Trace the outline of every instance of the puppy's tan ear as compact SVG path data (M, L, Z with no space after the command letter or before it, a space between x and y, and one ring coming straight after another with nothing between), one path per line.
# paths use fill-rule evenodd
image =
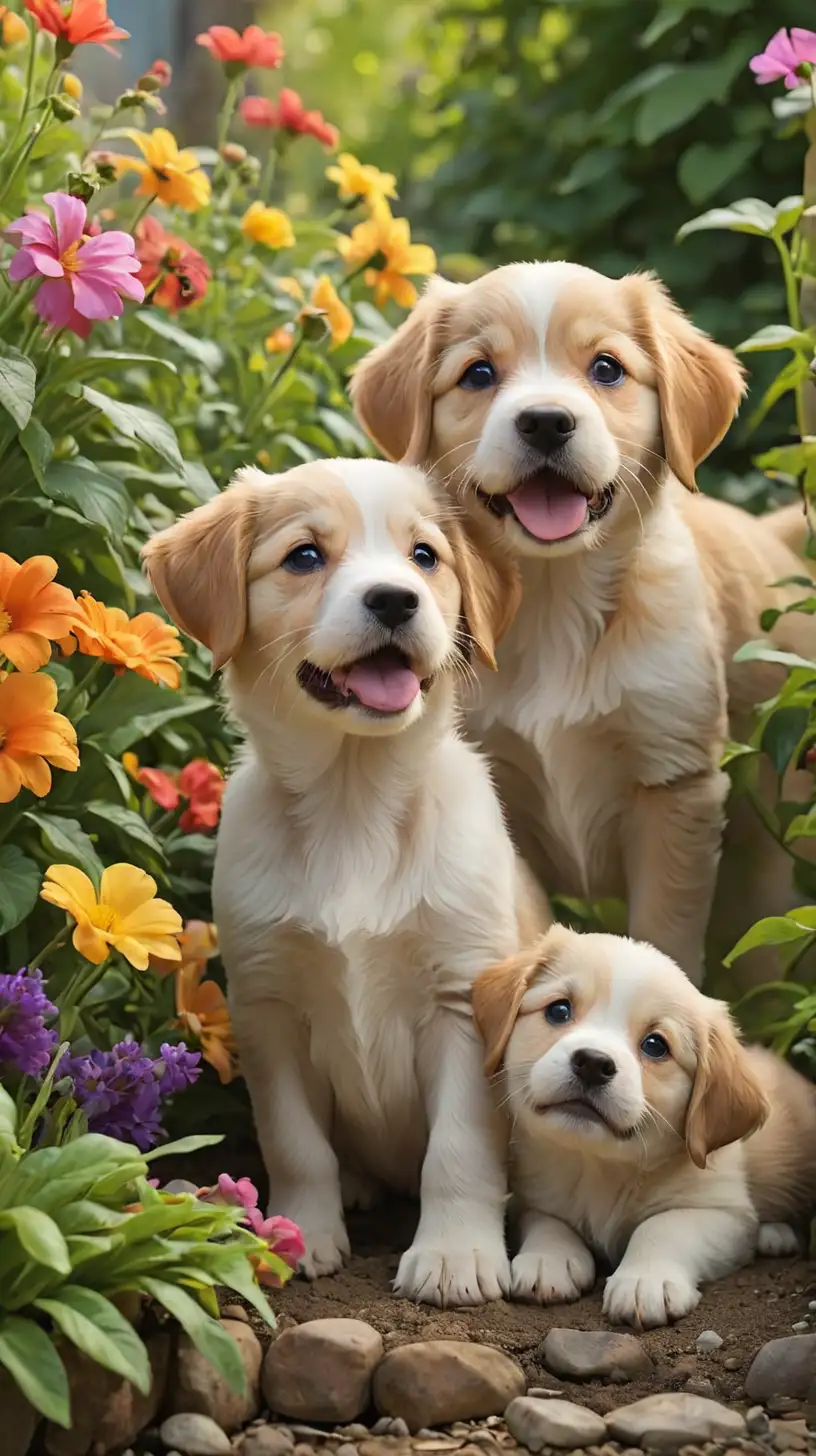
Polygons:
M246 570L254 533L257 511L257 491L250 479L240 477L220 495L177 521L174 525L154 536L142 550L144 569L162 605L179 628L211 650L214 671L226 664L238 651L246 629L247 601Z
M770 1113L769 1102L751 1064L747 1051L738 1038L727 1012L724 1007L708 1026L698 1051L698 1064L686 1118L685 1139L690 1157L699 1168L705 1168L708 1154L733 1142L744 1139L761 1128Z
M362 426L384 455L391 460L420 464L425 460L430 440L433 409L433 377L436 359L442 344L445 320L451 303L463 286L434 276L409 316L388 341L372 350L358 365L350 384L351 399Z
M746 389L745 372L732 351L718 344L696 327L674 302L659 280L649 275L632 275L624 280L635 312L635 335L655 362L664 447L669 468L687 489L696 491L695 469L724 437L736 414Z
M490 1076L499 1069L525 994L535 980L547 967L548 945L549 936L545 935L530 948L508 958L485 971L475 982L472 989L472 1007L475 1022L486 1047L485 1073Z
M446 533L453 547L457 573L462 591L462 610L467 635L481 661L490 668L497 669L495 649L514 620L521 600L522 590L520 572L515 561L504 548L473 520L468 519L463 522L452 520L446 525Z

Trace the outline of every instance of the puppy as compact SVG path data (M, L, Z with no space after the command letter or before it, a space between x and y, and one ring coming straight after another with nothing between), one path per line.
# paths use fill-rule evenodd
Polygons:
M512 264L464 286L435 279L408 321L360 364L352 390L360 419L387 456L425 462L473 517L493 525L496 546L518 561L523 584L522 605L502 644L495 680L482 673L468 728L491 754L515 840L548 889L586 897L621 896L628 900L630 933L661 947L698 983L720 852L728 781L719 764L727 732L740 737L754 704L776 692L783 669L760 663L734 665L734 652L758 632L761 611L802 595L796 588L771 588L803 569L789 542L802 540L802 519L795 509L764 520L695 493L695 468L727 431L743 392L743 373L734 356L691 325L654 278L642 274L613 280L571 263ZM788 857L760 832L748 805L733 830L743 849L717 921L716 948L723 954L759 914L780 913L793 904ZM772 636L779 647L813 656L816 633L811 617L781 616Z
M372 1181L421 1195L421 1216L414 1244L399 1263L396 1292L432 1304L471 1304L500 1297L510 1286L503 1230L506 1185L504 1136L481 1071L482 1051L468 999L476 974L549 923L548 908L512 848L485 762L457 730L456 690L471 650L488 664L516 596L512 570L473 552L450 507L419 471L368 460L329 460L272 477L245 468L227 491L155 538L145 550L148 575L170 616L225 664L228 700L248 735L247 749L227 788L217 850L213 897L242 1068L247 1080L270 1185L270 1210L293 1218L304 1232L306 1276L334 1273L349 1250L340 1185L368 1197Z
M757 1250L773 1254L796 1252L798 1240L786 1221L806 1216L816 1196L816 1090L768 1051L741 1046L725 1005L703 996L668 957L648 945L609 935L580 935L555 925L533 951L510 958L482 975L473 989L474 1013L487 1047L486 1072L495 1074L513 1124L513 1184L521 1205L521 1247L511 1267L516 1298L546 1303L575 1300L595 1283L594 1254L610 1262L615 1271L605 1284L604 1311L611 1322L650 1327L686 1316L700 1301L699 1285L749 1263Z

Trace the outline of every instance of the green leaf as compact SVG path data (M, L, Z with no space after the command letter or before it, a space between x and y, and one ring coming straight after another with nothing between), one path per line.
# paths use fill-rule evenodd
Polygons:
M163 459L181 476L184 472L184 464L174 430L162 417L143 407L113 399L85 384L81 390L85 400L103 413L115 430L126 438L147 446Z
M184 719L213 707L212 700L202 695L183 694L150 682L135 674L129 674L114 680L93 704L89 713L80 723L80 734L83 739L98 737L101 747L111 755L119 756L134 744L175 719Z
M36 480L41 489L45 488L44 474L52 458L54 447L52 437L36 417L32 416L19 434L19 441L27 456Z
M788 826L785 835L785 842L789 843L800 837L816 837L816 805L806 813L795 816Z
M788 325L768 325L737 346L736 353L746 353L813 347L808 334L792 328Z
M710 102L725 102L731 84L751 53L744 40L737 40L725 53L714 60L697 62L678 67L657 87L651 89L643 99L636 114L634 128L635 139L640 146L649 146L662 137L679 128L694 117Z
M61 1287L57 1297L42 1297L34 1301L36 1307L48 1314L63 1334L82 1352L101 1366L125 1378L146 1396L150 1390L152 1374L146 1348L132 1326L111 1301L96 1290L78 1285L66 1284Z
M246 1385L246 1376L242 1357L236 1343L217 1321L213 1319L182 1289L151 1276L138 1278L139 1287L154 1298L176 1319L199 1351L214 1367L235 1394L242 1394Z
M761 739L761 746L772 762L777 774L782 775L786 770L796 752L803 737L807 731L811 715L807 708L795 707L787 707L775 711L766 722Z
M11 417L19 429L23 429L28 424L34 405L36 389L36 370L31 360L17 349L0 340L0 404Z
M135 316L138 321L159 337L173 344L211 374L216 374L223 364L223 354L218 345L209 340L199 338L181 327L170 322L154 310L139 311Z
M724 959L723 964L727 967L732 965L734 961L747 952L760 946L779 945L804 939L813 934L809 928L800 926L792 919L785 917L769 917L756 922Z
M125 487L117 478L81 455L69 461L54 462L46 470L42 486L44 493L52 500L64 503L74 508L87 520L103 528L114 541L120 541L128 522L131 506Z
M786 197L774 208L776 221L773 230L773 237L781 238L795 227L802 215L804 207L804 198L800 195Z
M745 643L734 655L734 662L741 662L764 661L781 665L790 668L799 668L806 669L816 675L816 663L795 654L776 649L764 639Z
M16 1144L17 1114L16 1106L13 1099L7 1091L0 1084L0 1150L4 1144L11 1146Z
M233 1261L228 1265L225 1260L219 1267L219 1276L223 1283L243 1297L267 1323L274 1327L276 1323L274 1314L267 1298L258 1284L254 1271L246 1255L237 1253ZM283 1283L291 1276L291 1269L276 1258L285 1267L276 1270Z
M37 1208L23 1205L0 1212L0 1232L4 1229L12 1230L29 1257L64 1276L68 1276L72 1270L66 1241L58 1226L48 1215Z
M14 844L0 845L0 935L5 935L26 919L36 905L42 881L41 871L35 862L28 857Z
M70 1428L70 1406L68 1381L65 1369L51 1340L44 1330L31 1319L8 1314L0 1320L0 1364L4 1365L30 1403L45 1417L66 1429Z
M709 230L725 230L753 234L759 236L771 236L777 221L775 209L761 199L749 198L735 203L729 207L713 209L690 221L682 226L677 233L677 240L681 241L693 233Z
M162 844L139 813L120 804L106 801L92 801L88 803L86 812L118 829L130 839L144 846L160 857L164 858L164 850Z
M731 741L726 744L721 757L720 766L724 768L730 763L738 759L757 755L758 750L750 745Z
M27 810L23 816L40 829L46 849L56 862L65 862L76 866L88 874L97 885L102 874L103 866L90 839L77 820L35 810Z
M678 164L677 175L681 187L692 203L700 204L716 194L736 175L755 153L761 143L759 137L744 137L735 139L723 146L713 146L706 143L695 143L684 152Z
M614 171L618 168L624 156L622 149L617 147L600 147L582 153L573 165L565 178L557 184L554 190L559 195L565 196L602 182Z
M223 1141L223 1134L211 1134L207 1135L190 1135L159 1146L145 1154L145 1162L151 1163L160 1158L167 1156L185 1155L199 1150L205 1147L215 1146Z

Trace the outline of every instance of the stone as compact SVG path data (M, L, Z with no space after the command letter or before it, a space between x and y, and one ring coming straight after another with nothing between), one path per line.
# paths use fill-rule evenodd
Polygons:
M810 1326L808 1320L801 1320L803 1321L798 1321L792 1324L791 1328L796 1333L806 1333L810 1330Z
M761 1405L754 1405L746 1412L746 1425L749 1435L764 1435L768 1433L770 1426L769 1419L767 1414Z
M767 1403L770 1397L781 1396L802 1400L806 1397L811 1383L816 1377L816 1333L803 1335L793 1335L772 1340L763 1345L753 1360L745 1382L746 1395L753 1402Z
M614 1383L625 1382L649 1374L653 1369L652 1361L640 1342L634 1335L607 1331L589 1332L565 1328L552 1328L541 1346L541 1353L548 1368L557 1375L573 1380L599 1379Z
M71 1430L67 1430L50 1422L45 1426L45 1447L50 1456L85 1456L90 1450L105 1452L124 1449L132 1443L140 1432L155 1419L164 1396L171 1353L171 1340L169 1334L162 1332L148 1338L145 1342L151 1366L152 1380L150 1391L146 1396L129 1382L99 1366L72 1346L66 1345L60 1353L68 1375L72 1422Z
M405 1420L411 1433L427 1427L502 1413L513 1398L525 1393L526 1380L521 1368L505 1354L491 1347L474 1343L440 1340L401 1346L386 1355L376 1372L373 1383L373 1398L378 1411Z
M733 1372L739 1369L743 1363L741 1357L737 1356L732 1356L725 1359L723 1363L723 1367L726 1371Z
M355 1444L348 1442L342 1442L336 1449L335 1456L358 1456L358 1449Z
M603 1441L606 1431L604 1420L593 1412L566 1400L551 1398L544 1400L521 1396L510 1403L504 1413L508 1429L528 1450L538 1454L545 1445L571 1451Z
M540 1384L530 1388L526 1394L536 1397L548 1396L551 1394L563 1394L564 1388L561 1382L545 1371L539 1376Z
M724 1342L722 1337L716 1332L712 1330L704 1330L697 1338L695 1344L697 1354L704 1355L710 1354L722 1347Z
M684 1392L668 1392L650 1396L610 1413L607 1417L607 1426L611 1436L628 1444L637 1444L651 1450L674 1451L687 1444L722 1440L729 1441L743 1436L746 1430L744 1418L739 1412L725 1407L713 1400Z
M294 1440L292 1435L287 1429L272 1425L264 1425L248 1431L240 1448L243 1456L290 1456L294 1448Z
M237 1304L229 1304L222 1309L220 1317L224 1320L237 1320L243 1323L250 1324L250 1319L249 1314L245 1307Z
M223 1456L231 1451L231 1444L227 1435L210 1416L196 1412L180 1412L171 1415L164 1420L159 1429L160 1438L167 1449L175 1449L185 1456Z
M270 1345L263 1364L261 1382L264 1397L270 1409L286 1416L333 1423L343 1423L353 1420L365 1411L370 1402L372 1376L383 1355L382 1336L369 1325L357 1319L330 1318L311 1321L286 1330Z
M234 1341L240 1353L246 1376L246 1386L243 1394L236 1394L208 1360L195 1346L185 1333L178 1340L175 1368L166 1409L168 1414L195 1413L208 1416L228 1435L241 1429L258 1414L260 1407L260 1372L263 1355L261 1344L251 1327L236 1320L221 1319L222 1328Z
M684 1389L687 1393L708 1398L714 1398L716 1393L713 1384L708 1378L697 1376L692 1376L685 1383Z
M363 1424L359 1423L352 1423L342 1427L342 1434L352 1441L364 1440L368 1438L369 1434L369 1428Z
M391 1420L390 1427L390 1434L395 1437L403 1438L408 1437L410 1433L406 1422L401 1417L396 1417Z
M41 1417L25 1398L16 1383L4 1369L0 1368L0 1413L2 1413L2 1448L3 1456L26 1456Z

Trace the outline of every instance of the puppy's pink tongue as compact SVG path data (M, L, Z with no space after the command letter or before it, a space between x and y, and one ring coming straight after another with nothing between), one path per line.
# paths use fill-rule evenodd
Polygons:
M509 494L508 498L518 520L531 535L542 541L556 541L569 537L582 527L586 521L588 506L586 498L567 481L555 475L533 477Z
M420 682L415 672L398 656L385 651L359 661L346 671L332 674L334 684L343 691L353 693L363 706L379 712L396 713L406 710L420 692Z

